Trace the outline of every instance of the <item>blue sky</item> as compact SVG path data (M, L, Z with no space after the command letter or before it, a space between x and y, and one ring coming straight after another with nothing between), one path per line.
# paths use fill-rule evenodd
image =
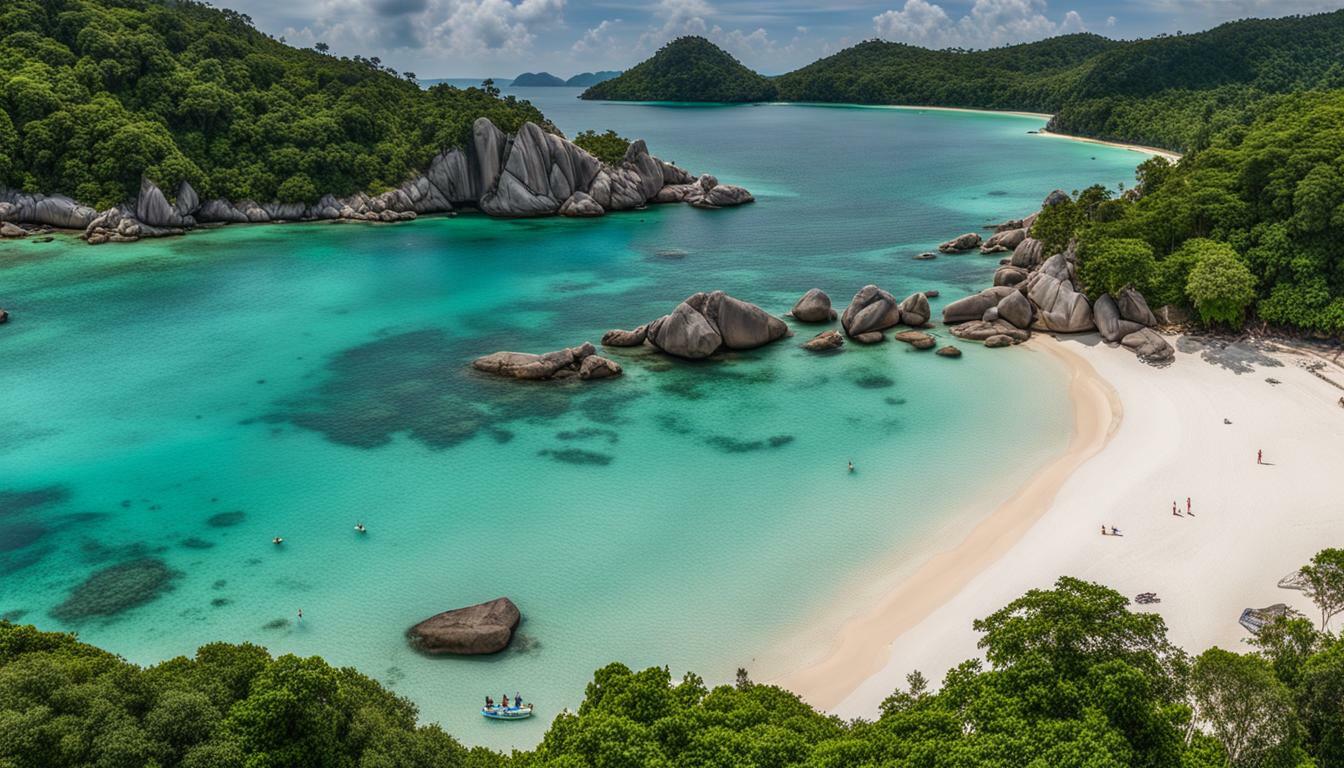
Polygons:
M753 68L769 74L782 73L874 36L932 47L992 47L1085 30L1117 38L1144 37L1163 32L1201 30L1232 19L1320 12L1344 7L1344 0L903 0L843 0L828 4L798 0L751 2L747 0L429 0L216 0L216 4L250 14L259 28L303 47L323 40L339 55L377 56L389 65L424 77L512 76L522 71L547 70L564 77L584 70L623 69L647 57L666 41L681 34L699 34L712 39Z

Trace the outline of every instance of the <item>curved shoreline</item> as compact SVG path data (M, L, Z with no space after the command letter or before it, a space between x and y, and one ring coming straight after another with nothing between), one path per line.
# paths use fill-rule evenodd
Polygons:
M1144 145L1124 143L1071 135L1041 129L1037 134L1041 136L1064 139L1086 143L1124 149L1144 154L1163 157L1172 162L1178 162L1184 155L1173 151Z
M1087 361L1051 340L1044 343L1034 339L1025 346L1048 355L1065 365L1070 375L1069 396L1073 406L1073 428L1066 451L1032 476L1010 499L976 525L964 539L950 549L934 553L920 567L881 598L872 609L845 622L822 660L769 681L796 693L813 706L827 710L835 708L859 686L886 666L894 640L920 623L969 584L982 571L1009 551L1050 507L1055 496L1073 472L1103 449L1119 427L1124 412L1117 392Z

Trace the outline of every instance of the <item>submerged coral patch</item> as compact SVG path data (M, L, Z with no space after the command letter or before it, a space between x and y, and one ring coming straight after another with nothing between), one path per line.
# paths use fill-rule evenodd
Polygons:
M181 541L181 545L186 548L200 550L213 548L215 543L195 537L190 537Z
M13 551L31 546L41 539L47 532L47 528L39 523L27 522L18 522L0 526L0 553Z
M581 429L561 431L556 434L556 438L563 441L580 441L601 439L611 444L619 442L619 434L613 430L591 427L579 428Z
M125 562L98 570L73 589L64 602L52 609L51 615L61 621L73 622L102 617L111 617L155 600L164 592L172 589L172 583L179 575L159 559L146 557Z
M220 528L236 526L244 521L246 514L242 511L231 511L215 514L208 518L206 522L211 527Z
M0 519L38 509L38 508L65 501L69 496L69 490L64 486L52 485L36 489L23 491L0 490Z
M549 457L559 462L576 465L603 466L608 465L614 460L612 456L605 454L573 448L567 449L547 449L539 451L538 455Z
M785 446L794 441L794 435L776 435L767 439L749 440L744 440L722 435L713 435L704 439L707 444L724 453L747 453Z
M888 388L895 385L895 381L889 377L879 374L865 374L855 379L854 382L858 387L865 389L875 389Z

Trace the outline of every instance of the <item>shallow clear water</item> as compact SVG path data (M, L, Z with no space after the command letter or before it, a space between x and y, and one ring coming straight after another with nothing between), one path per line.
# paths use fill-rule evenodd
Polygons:
M251 641L356 667L396 688L464 741L500 747L535 743L553 712L577 704L593 669L610 661L696 670L715 683L789 645L812 622L860 599L872 579L1011 492L1012 479L1062 449L1069 429L1064 377L1047 358L1026 351L967 350L951 361L892 343L815 358L797 348L816 328L768 348L703 364L676 363L641 351L614 351L628 375L610 383L539 385L489 380L468 371L472 357L498 349L544 351L656 318L693 290L724 289L782 315L806 288L824 287L839 304L868 281L901 295L937 287L946 301L983 285L998 259L971 254L918 263L909 257L953 235L1031 210L1050 188L1129 180L1138 154L1027 135L1040 120L996 115L801 106L699 108L579 103L572 88L527 92L565 132L600 126L647 138L654 153L754 190L758 204L714 213L668 206L591 221L426 218L409 224L232 227L173 240L91 249L72 241L0 244L0 303L14 315L0 335L0 613L80 636L143 663L188 653L207 640ZM435 611L509 594L525 614L521 641L502 655L478 659L422 658L405 647L404 628ZM483 696L520 691L544 716L525 723L484 722L474 710ZM94 572L129 562L120 579L68 597ZM83 614L142 597L149 601L105 618Z

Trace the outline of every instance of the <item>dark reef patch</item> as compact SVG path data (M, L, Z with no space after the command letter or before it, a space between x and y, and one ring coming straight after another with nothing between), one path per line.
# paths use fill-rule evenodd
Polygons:
M510 649L514 652L524 654L528 654L537 652L541 649L542 643L534 636L522 633L515 633L510 644Z
M746 453L782 447L794 441L794 435L778 435L762 440L744 440L722 435L713 435L705 438L705 443L724 453Z
M46 527L38 523L30 522L13 522L0 526L0 554L26 548L38 542L49 531Z
M36 489L23 491L0 490L0 519L19 514L32 511L45 506L62 502L69 498L69 490L64 486L52 485Z
M241 511L231 511L215 514L208 518L206 522L210 527L221 528L231 527L240 524L245 520L246 516L245 512Z
M190 537L181 541L181 546L190 549L201 550L213 548L215 546L213 542L195 537Z
M889 405L897 406L906 404L907 402L906 398L900 397L884 397L884 402Z
M275 630L286 629L291 625L291 621L286 618L276 618L262 625L262 629L271 630Z
M222 598L216 598L211 600L211 606L217 608L226 606L232 603L232 599L220 597Z
M29 613L26 609L14 609L0 613L0 621L17 622Z
M556 438L563 441L580 441L602 439L613 445L619 441L619 434L614 430L592 427L579 428L581 429L563 431L556 433Z
M98 570L71 591L65 601L51 610L51 615L58 620L71 623L101 617L111 617L153 601L166 591L172 590L172 583L180 574L169 568L165 562L156 558L142 557Z
M605 466L611 464L614 459L611 455L573 448L566 449L547 449L538 451L538 455L546 456L560 462L574 465L593 466Z
M864 389L879 389L891 387L895 385L895 381L889 377L879 374L870 374L859 375L854 381L855 385Z

